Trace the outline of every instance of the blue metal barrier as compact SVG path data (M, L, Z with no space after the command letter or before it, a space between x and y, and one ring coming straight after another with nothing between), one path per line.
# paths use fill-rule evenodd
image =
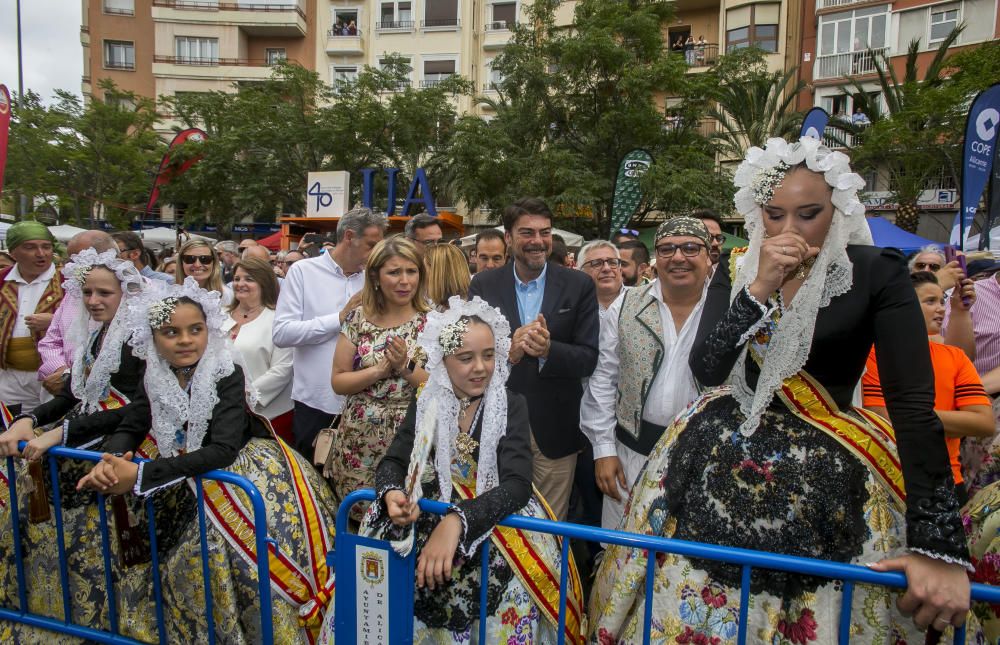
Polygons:
M843 581L839 636L840 644L848 644L852 594L856 583L898 588L906 588L906 577L901 573L877 572L863 566L644 535L514 515L510 515L499 523L511 528L562 536L563 557L562 561L558 641L559 645L564 644L569 538L648 550L643 643L648 644L650 639L653 586L657 552L723 562L741 567L742 574L738 642L746 644L751 570L757 568L789 572ZM375 493L370 488L349 493L338 510L335 558L337 564L336 635L354 636L357 626L350 621L355 617L356 601L354 593L358 568L353 558L359 545L388 551L389 611L395 620L409 621L408 631L387 641L392 644L412 642L412 613L415 553L404 559L397 556L386 542L349 534L346 527L349 510L355 503L375 501ZM1000 587L972 584L972 600L1000 604ZM438 501L422 499L419 504L423 511L441 515L447 513L449 506ZM480 589L485 591L490 540L483 543ZM485 642L486 604L480 599L480 643ZM954 644L965 643L965 627L955 630ZM363 642L349 637L345 642Z
M99 462L103 453L54 446L45 455L49 468L59 556L58 566L62 585L63 615L61 619L27 612L28 605L17 499L17 476L13 457L7 457L7 470L16 572L19 609L0 608L0 619L17 622L101 643L134 644L140 642L120 634L111 568L110 540L104 494L97 493L97 497L110 631L104 631L72 623L72 611L69 587L69 572L65 550L57 459L62 458ZM262 643L273 643L272 604L268 552L268 545L274 542L267 535L266 512L263 498L256 486L243 477L227 471L215 470L195 478L198 500L203 499L202 480L218 481L239 487L248 497L253 511L257 562L258 588L260 603L260 632ZM146 502L151 554L151 562L157 629L160 643L167 643L152 499L147 497ZM209 565L207 559L205 503L198 503L198 518L201 536L203 581L205 590L205 612L210 642L214 641ZM20 450L24 448L26 442L20 442ZM149 460L133 459L137 463Z

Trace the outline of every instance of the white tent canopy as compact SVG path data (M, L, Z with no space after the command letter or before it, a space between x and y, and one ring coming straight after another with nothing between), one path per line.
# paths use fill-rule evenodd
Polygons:
M1000 226L994 226L990 233L988 246L988 250L992 252L995 257L1000 257ZM979 249L980 234L970 235L965 246L967 252L975 251Z
M560 229L552 228L552 235L559 235L565 242L568 247L573 247L578 248L583 246L584 242L584 237L578 234ZM471 247L475 242L476 234L461 237L461 246L466 247ZM495 226L496 230L503 232L503 226Z
M63 243L67 242L74 236L87 230L85 229L69 225L55 225L51 226L48 226L49 231L58 241Z
M176 246L177 242L176 230L164 227L158 227L156 228L134 231L139 235L145 247L159 249L167 247ZM182 235L182 242L188 239L197 239L202 240L211 245L214 245L215 240L211 238L194 234L186 233Z

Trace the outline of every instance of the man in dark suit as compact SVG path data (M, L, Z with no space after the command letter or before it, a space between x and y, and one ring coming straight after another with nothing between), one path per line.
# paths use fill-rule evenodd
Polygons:
M596 367L598 353L599 321L597 300L593 281L584 273L547 262L552 246L551 211L541 199L522 198L504 210L503 221L508 249L514 261L501 267L476 274L472 280L469 297L479 296L502 311L514 329L509 360L513 365L507 386L527 398L532 434L534 483L551 507L557 519L566 519L578 450L583 446L584 439L579 429L579 415L583 378L589 377Z

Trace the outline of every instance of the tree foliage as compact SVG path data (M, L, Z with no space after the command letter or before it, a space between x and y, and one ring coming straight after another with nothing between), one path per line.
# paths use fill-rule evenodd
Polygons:
M301 214L305 211L306 177L310 171L346 170L352 173L352 201L361 200L361 170L367 168L400 167L400 183L410 181L417 167L427 167L433 182L443 149L447 149L457 116L452 97L469 89L468 82L456 77L430 88L399 87L410 71L404 59L394 58L381 69L368 67L353 80L340 80L332 87L322 82L316 74L290 62L277 66L271 80L239 87L239 92L215 92L163 97L184 125L203 127L208 135L206 142L187 145L177 156L178 163L195 154L203 158L187 172L170 183L164 191L164 198L184 204L186 222L212 221L223 231L248 216L257 221L272 221L280 214ZM384 174L375 177L384 184Z
M126 226L143 206L151 184L152 172L162 155L163 143L154 130L157 119L153 100L118 89L112 82L105 80L100 83L107 100L84 103L69 92L57 91L57 101L51 106L43 105L38 95L32 92L17 98L13 105L6 184L11 193L21 192L42 203L42 209L63 220L92 225L95 217L102 216L118 227Z
M619 162L630 149L646 148L656 160L645 181L647 201L638 217L658 208L676 212L703 205L727 180L714 171L714 154L697 130L705 105L682 57L670 55L661 26L672 14L672 2L629 3L582 0L577 4L573 30L557 29L554 19L556 0L538 0L529 7L527 23L516 27L510 42L491 64L503 78L496 86L496 96L479 99L493 115L489 121L471 115L459 119L451 152L454 171L450 184L470 208L484 207L497 215L503 206L524 195L542 196L563 214L590 215L581 221L567 223L587 233L607 234L615 179ZM674 191L685 172L676 165L683 158L699 179L680 191ZM677 97L666 110L663 96Z

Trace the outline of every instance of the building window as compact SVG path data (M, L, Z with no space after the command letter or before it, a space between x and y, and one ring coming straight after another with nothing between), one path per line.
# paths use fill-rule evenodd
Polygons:
M135 111L136 107L135 101L124 95L115 93L117 94L106 94L104 98L105 104L123 111Z
M356 7L351 8L332 8L332 22L333 26L329 33L330 37L343 36L357 36L360 23L360 10Z
M411 76L412 72L411 59L408 57L402 57L402 61L406 66L404 75L398 79L395 89L395 91L402 91L411 85ZM378 59L379 68L384 70L388 62L388 59Z
M106 14L131 16L134 15L134 0L103 0L103 12Z
M175 40L175 46L177 62L181 64L204 65L219 64L218 38L183 37L177 36Z
M378 24L378 29L410 29L413 27L412 4L410 1L397 1L393 2L382 2L380 8L380 20Z
M490 17L487 27L491 30L506 30L517 24L517 2L494 2L490 7Z
M134 43L127 41L104 41L104 67L108 69L131 70L135 70Z
M959 7L956 3L949 5L939 5L931 8L930 29L930 42L938 42L945 39L958 25L959 15Z
M778 30L780 19L780 4L774 3L758 3L727 10L726 18L726 52L748 47L756 47L768 52L774 53L778 51Z
M280 61L286 60L287 57L285 48L266 48L266 64L269 66L277 64Z
M425 58L423 62L423 79L421 83L421 87L432 87L437 85L446 79L456 74L457 61L453 58L447 59L428 60Z
M495 91L502 83L504 79L503 74L497 69L493 68L493 60L486 64L486 71L488 80L483 87L484 91Z
M330 70L331 82L335 88L342 83L354 82L357 78L358 74L358 67L353 65L347 66L331 65Z
M458 0L425 0L424 7L425 11L422 26L426 28L450 28L458 27L459 23L458 10Z
M889 4L857 10L824 15L820 16L819 31L819 56L826 56L886 48L889 23Z

